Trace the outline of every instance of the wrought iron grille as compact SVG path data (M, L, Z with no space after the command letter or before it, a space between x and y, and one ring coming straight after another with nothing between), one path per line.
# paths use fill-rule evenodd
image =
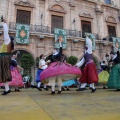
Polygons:
M63 17L62 16L58 16L52 15L51 18L51 23L52 29L52 33L54 33L54 29L52 28L58 28L63 29Z
M19 10L18 8L17 13L16 23L26 24L30 24L31 15L31 11Z
M85 35L84 33L86 32L89 33L92 33L91 28L91 22L87 21L83 21L82 19L81 23L82 29L82 36L84 39Z

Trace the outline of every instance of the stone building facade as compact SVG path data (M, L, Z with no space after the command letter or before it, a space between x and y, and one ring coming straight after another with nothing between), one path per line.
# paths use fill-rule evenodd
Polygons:
M75 56L79 59L83 56L83 52L82 52L85 45L84 32L89 32L94 34L95 35L96 43L96 49L93 54L95 58L96 58L98 62L103 58L105 59L105 54L111 50L110 44L112 42L110 38L113 37L120 37L120 0L0 0L0 15L3 15L7 21L9 25L9 31L10 35L15 36L15 26L17 22L26 22L31 25L30 30L31 28L30 35L30 41L29 45L24 45L16 44L15 48L15 52L17 50L22 50L31 54L34 58L35 59L41 54L43 54L50 55L53 47L54 47L54 37L53 28L56 27L63 29L65 29L67 34L67 48L62 52L68 57L72 55ZM0 43L2 43L2 33L0 36ZM3 30L1 29L0 29L1 32Z

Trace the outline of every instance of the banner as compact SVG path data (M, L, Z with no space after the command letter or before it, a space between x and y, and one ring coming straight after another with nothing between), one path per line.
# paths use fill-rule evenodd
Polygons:
M118 47L119 52L120 50L120 38L114 37L112 37L113 41L113 47L114 45L117 49ZM117 51L114 47L114 52L118 52Z
M55 39L55 48L60 48L59 43L60 40L62 43L62 48L65 49L66 49L67 45L66 32L65 30L61 29L54 29Z
M96 48L95 38L94 34L90 33L86 33L84 34L88 34L86 35L90 38L88 39L91 39L92 43L92 50L95 50Z
M20 24L16 24L16 43L21 44L29 44L30 28L30 25Z

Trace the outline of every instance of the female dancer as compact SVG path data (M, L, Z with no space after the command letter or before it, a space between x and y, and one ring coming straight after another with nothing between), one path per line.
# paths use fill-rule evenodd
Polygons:
M10 70L10 65L11 61L10 56L11 52L14 48L14 44L13 42L14 38L13 37L9 37L8 31L8 27L5 20L4 20L2 16L1 21L4 22L3 27L4 36L4 40L3 44L0 49L0 82L4 84L5 88L5 90L2 94L2 95L6 95L11 92L9 88L9 81L13 80L12 79L11 73Z
M105 61L101 61L103 62L100 62L100 65L102 69L102 71L98 76L99 80L100 81L98 82L103 84L103 89L107 89L106 88L105 84L107 84L109 76L109 75L108 71L107 73L108 67L105 63Z
M53 49L53 53L50 58L50 60L51 64L49 65L47 69L46 69L41 73L40 78L44 83L45 79L49 79L49 83L48 85L52 86L52 90L51 94L55 94L55 83L57 79L58 90L58 94L62 93L61 92L62 80L67 80L75 78L77 76L81 77L79 76L81 76L81 72L80 69L70 65L66 63L62 62L61 58L62 54L62 41L60 36L59 43L60 47L59 52L55 49Z
M80 81L81 85L81 87L75 91L84 91L86 86L86 84L91 84L92 89L91 93L94 93L96 90L94 84L94 83L98 82L98 76L96 68L93 60L92 51L92 42L90 38L90 36L88 37L86 37L86 43L87 45L86 50L84 54L84 56L81 61L76 64L77 67L81 67L85 62L85 67L84 67L82 76L79 81Z
M19 87L23 87L24 85L21 73L20 73L19 69L23 71L23 68L22 68L18 65L16 60L18 53L19 55L19 50L16 54L17 55L13 55L11 59L11 70L12 80L13 81L9 82L9 85L15 88L16 89L14 90L19 92L19 90L20 92Z
M113 66L111 70L107 85L109 89L115 89L120 90L120 54L118 48L117 49L114 45L113 48L114 46L117 51L117 52L115 55L114 52L112 52L110 53L111 57L110 64L113 64Z

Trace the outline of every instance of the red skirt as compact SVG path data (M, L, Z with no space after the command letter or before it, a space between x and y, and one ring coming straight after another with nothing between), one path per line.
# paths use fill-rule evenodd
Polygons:
M90 62L92 63L87 64L83 70L82 75L82 76L79 81L82 83L86 83L90 84L93 83L97 83L98 81L98 76L95 64L93 63L95 62Z

